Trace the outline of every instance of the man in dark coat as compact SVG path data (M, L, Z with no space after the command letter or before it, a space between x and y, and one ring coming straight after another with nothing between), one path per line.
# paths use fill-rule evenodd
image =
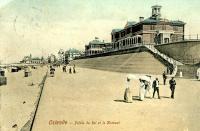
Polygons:
M66 65L64 65L63 68L63 72L66 72Z
M69 74L73 73L72 72L72 68L70 66L69 70Z
M166 81L167 77L165 71L163 73L163 84L166 85Z
M153 87L154 91L153 94L153 99L156 91L157 92L158 98L159 99L160 99L159 90L159 81L157 77L156 80L153 81Z
M169 82L171 91L171 98L174 99L174 94L175 90L176 82L173 76L172 78Z

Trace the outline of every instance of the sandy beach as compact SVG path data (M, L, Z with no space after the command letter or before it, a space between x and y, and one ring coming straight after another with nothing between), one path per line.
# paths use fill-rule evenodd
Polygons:
M1 89L1 125L2 131L16 131L21 129L27 122L30 118L31 114L34 110L37 98L40 90L39 85L46 72L46 68L44 68L38 67L38 69L32 70L32 75L29 77L24 77L24 71L15 72L15 73L6 72L7 81L7 85L3 86L0 87ZM30 84L33 83L33 85Z

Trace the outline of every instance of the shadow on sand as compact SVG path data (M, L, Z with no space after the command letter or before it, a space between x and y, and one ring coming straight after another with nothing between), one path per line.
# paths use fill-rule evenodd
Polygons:
M139 96L132 96L132 100L135 101L141 101L139 98ZM116 102L122 102L127 103L125 100L113 100ZM160 98L165 98L170 99L170 97L166 96L160 96ZM153 98L149 97L145 97L145 99L155 99L155 97Z
M159 96L162 98L168 98L169 99L171 97L165 96Z
M139 96L132 96L132 100L135 101L133 100L137 101L141 101L139 98ZM113 100L116 102L122 102L127 103L125 100Z
M125 100L113 100L116 102L122 102L126 103Z

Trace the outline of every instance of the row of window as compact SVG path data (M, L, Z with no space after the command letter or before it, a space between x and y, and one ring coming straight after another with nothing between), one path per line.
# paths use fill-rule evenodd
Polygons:
M123 40L120 42L122 43L118 42L114 45L114 48L119 48L119 46L123 46L124 47L128 45L128 46L131 45L135 44L142 43L142 38L141 37L135 38Z
M103 53L103 51L87 51L87 54L91 54L89 55L94 54Z
M128 34L137 32L142 30L142 25L138 25L138 26L125 29L121 32L118 32L114 34L114 37L112 34L112 39L117 38L115 39L122 37L123 37Z
M137 28L135 27L129 28L121 32L118 32L114 34L114 37L112 34L112 41L115 37L115 39L119 39L117 38L123 37L128 34L136 32L142 30L142 26L138 26ZM146 25L144 26L149 26L150 30L155 30L159 29L163 30L167 30L167 26L170 26L168 25ZM173 30L176 31L180 31L178 30L183 31L183 28L178 26L173 26Z

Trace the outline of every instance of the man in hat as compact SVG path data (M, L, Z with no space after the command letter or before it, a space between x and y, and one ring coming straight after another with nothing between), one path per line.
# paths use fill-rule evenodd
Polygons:
M159 90L159 81L157 77L156 80L153 81L153 89L154 87L153 97L154 99L155 92L157 92L158 98L159 99L160 99Z
M173 76L169 82L171 91L171 98L174 99L174 94L175 90L176 82L174 78Z

